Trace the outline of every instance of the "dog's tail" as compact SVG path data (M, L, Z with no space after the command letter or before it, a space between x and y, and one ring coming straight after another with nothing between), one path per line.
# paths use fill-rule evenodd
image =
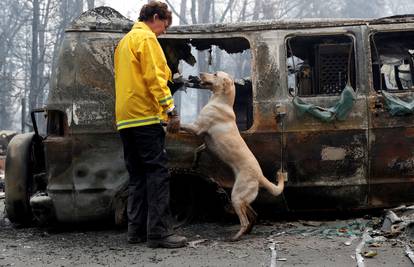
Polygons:
M281 194L282 193L284 188L284 184L286 177L287 173L279 170L277 173L278 184L276 185L268 180L266 177L262 176L262 178L260 182L260 184L270 192L273 196L277 196Z

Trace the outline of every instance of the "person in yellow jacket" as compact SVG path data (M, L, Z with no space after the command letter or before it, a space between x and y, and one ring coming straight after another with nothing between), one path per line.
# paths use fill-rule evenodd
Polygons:
M166 4L158 1L152 1L142 7L139 18L129 33L124 36L118 44L115 53L114 60L116 99L115 107L117 128L123 141L124 158L129 175L127 214L128 218L128 230L127 239L129 243L137 243L146 241L149 247L160 247L175 248L185 246L186 238L173 234L171 224L171 215L169 203L169 183L170 177L167 166L167 157L165 149L165 132L160 122L168 118L167 131L174 133L179 130L180 122L170 90L167 85L172 76L165 57L157 38L161 34L171 25L172 15Z

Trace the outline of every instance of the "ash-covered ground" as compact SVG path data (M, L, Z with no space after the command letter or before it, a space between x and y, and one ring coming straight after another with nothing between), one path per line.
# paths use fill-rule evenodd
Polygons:
M126 243L126 229L117 229L113 227L89 229L39 228L14 228L4 216L4 200L0 200L0 266L170 266L270 266L272 262L279 266L356 266L355 251L361 240L364 229L369 229L370 238L362 248L361 254L374 257L364 259L365 266L413 266L406 254L406 244L411 245L409 233L405 230L384 236L374 228L382 227L384 219L380 217L365 216L364 218L341 220L306 221L295 219L287 221L278 221L260 220L250 235L246 235L240 242L229 242L225 239L238 230L237 222L217 222L209 223L197 222L178 229L178 233L187 236L190 242L187 247L180 249L149 249L145 244L131 245ZM275 253L268 247L275 245Z

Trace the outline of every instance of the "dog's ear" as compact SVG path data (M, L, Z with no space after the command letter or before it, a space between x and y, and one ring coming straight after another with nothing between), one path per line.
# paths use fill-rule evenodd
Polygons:
M224 76L226 77L223 77L223 81L226 88L231 88L229 87L233 86L234 82L232 78L228 76Z

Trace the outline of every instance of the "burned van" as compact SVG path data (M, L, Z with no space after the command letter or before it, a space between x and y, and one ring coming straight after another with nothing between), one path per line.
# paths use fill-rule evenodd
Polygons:
M414 201L414 16L400 16L373 20L301 20L182 26L173 27L159 39L175 79L184 85L174 93L183 123L193 121L210 94L198 84L199 71L226 71L235 78L236 96L234 108L240 133L260 164L265 176L276 182L276 171L281 168L288 173L285 190L278 198L261 191L255 203L265 205L275 212L325 210L352 210L388 207ZM124 165L121 140L115 128L113 53L118 42L134 23L112 9L101 7L84 13L69 26L52 76L51 88L46 107L31 111L35 132L15 136L9 144L6 162L6 209L10 220L16 223L31 222L33 217L42 222L52 221L75 223L103 220L121 222L125 209L128 176ZM167 136L167 149L172 177L171 189L173 213L179 221L187 220L196 214L226 206L234 180L232 170L207 150L196 157L196 150L202 143L201 139L185 132ZM46 125L44 134L37 125Z

